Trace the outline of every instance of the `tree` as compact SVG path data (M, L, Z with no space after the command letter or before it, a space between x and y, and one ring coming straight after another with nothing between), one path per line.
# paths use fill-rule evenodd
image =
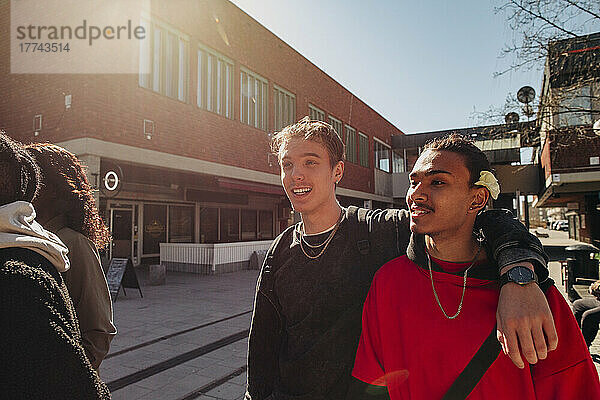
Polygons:
M496 77L511 71L523 69L539 68L550 53L550 44L564 39L576 38L600 30L600 2L596 0L510 0L495 8L496 12L504 14L509 25L515 34L514 42L506 44L506 46L502 51L502 57L512 57L510 65L507 69L495 73Z
M588 138L599 134L591 129L591 124L600 117L600 33L596 35L591 33L600 31L600 0L497 0L503 2L495 8L496 13L503 14L514 35L512 42L506 44L499 57L509 60L508 67L493 74L498 77L514 71L536 69L544 72L544 79L542 91L531 105L529 112L523 111L523 105L518 102L515 94L509 94L503 105L492 107L486 111L472 113L475 119L502 122L508 113L515 112L533 116L537 108L537 120L536 129L524 132L528 143L535 145L539 144L538 132L542 129L561 132L565 143L570 143L573 138ZM564 126L577 125L578 129L570 129L565 133Z

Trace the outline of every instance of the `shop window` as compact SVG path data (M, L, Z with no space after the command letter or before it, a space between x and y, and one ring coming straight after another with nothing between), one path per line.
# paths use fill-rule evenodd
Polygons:
M245 241L248 240L256 240L257 234L257 210L241 210L241 226L242 230L241 235L241 239Z
M190 206L169 206L169 242L174 243L192 243L194 240L194 208Z
M218 216L218 208L211 208L207 207L205 208L201 208L200 213L200 243L214 243L218 241L218 225L219 221Z
M144 214L143 251L144 255L159 254L160 252L160 248L159 244L167 241L166 223L167 221L167 206L165 205L144 204L143 212Z
M240 240L239 209L229 209L223 208L220 212L220 242L235 242Z
M270 239L274 238L273 231L273 212L269 210L260 210L259 213L259 227L258 238L259 240Z

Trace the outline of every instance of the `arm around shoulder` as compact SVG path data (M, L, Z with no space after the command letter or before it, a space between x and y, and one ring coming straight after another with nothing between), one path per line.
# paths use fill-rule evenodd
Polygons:
M548 271L547 266L548 258L544 251L541 243L537 237L529 232L521 222L514 218L510 211L503 209L495 209L482 212L476 219L475 230L481 229L487 241L489 253L497 264L499 270L511 264L526 261L532 263L539 280L544 282L548 277Z

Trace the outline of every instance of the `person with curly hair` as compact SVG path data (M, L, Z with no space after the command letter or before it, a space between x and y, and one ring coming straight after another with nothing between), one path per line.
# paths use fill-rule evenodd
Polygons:
M62 274L70 268L67 248L57 236L43 228L35 219L35 211L31 203L38 192L40 179L39 169L32 156L17 142L0 132L0 325L2 329L0 335L0 386L2 390L2 398L19 399L40 399L45 398L68 399L110 399L110 392L86 357L75 311L64 281Z
M76 156L65 149L56 145L47 143L34 143L26 146L26 150L35 158L41 170L42 182L39 195L33 203L37 212L37 220L48 230L54 233L67 245L72 266L63 276L79 319L84 348L92 365L97 369L108 352L110 343L117 331L113 323L112 304L105 276L100 261L98 250L106 247L110 238L109 232L98 213L92 190L85 173L84 168Z

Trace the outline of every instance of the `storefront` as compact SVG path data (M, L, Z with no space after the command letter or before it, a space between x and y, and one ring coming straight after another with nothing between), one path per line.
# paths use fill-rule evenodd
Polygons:
M198 243L205 244L272 240L279 232L281 226L288 226L289 210L282 189L271 185L262 185L229 179L225 181L219 178L197 174L187 174L102 160L99 184L104 185L100 193L100 211L112 234L112 243L104 256L111 258L116 257L131 258L135 265L157 262L160 255L160 243Z

